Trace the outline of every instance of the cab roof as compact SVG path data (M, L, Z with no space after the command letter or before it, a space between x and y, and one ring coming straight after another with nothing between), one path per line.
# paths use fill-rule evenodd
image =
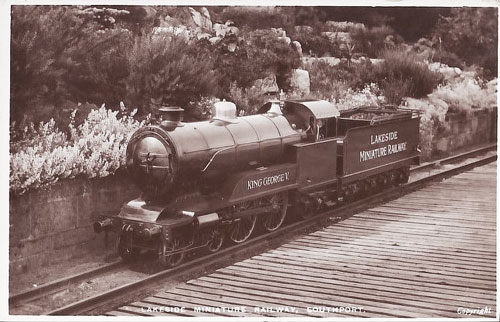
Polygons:
M336 117L340 116L340 113L335 106L331 103L327 101L323 100L293 100L289 101L285 101L283 111L288 111L290 112L296 110L307 110L311 112L315 119L322 119ZM259 115L265 113L269 110L271 106L271 102L268 102L261 107L258 111Z
M296 100L292 101L285 101L285 110L289 106L301 106L307 108L313 114L316 119L324 119L329 118L336 117L340 116L340 113L336 107L331 103L327 101L323 100Z

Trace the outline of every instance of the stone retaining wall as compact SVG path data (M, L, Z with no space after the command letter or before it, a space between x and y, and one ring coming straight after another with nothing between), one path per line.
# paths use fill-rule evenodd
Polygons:
M93 231L93 223L98 215L108 212L118 212L123 204L139 195L139 190L123 174L95 179L77 179L67 180L56 184L45 190L35 190L20 196L10 197L10 215L9 244L10 272L20 272L37 267L97 252L104 253L114 251L114 241L109 237L109 243L105 242L104 234L97 235Z
M492 142L496 141L497 137L497 108L489 109L478 109L469 114L448 114L446 117L446 123L443 127L443 131L434 137L432 148L435 156L449 155L454 151L460 149L483 143Z

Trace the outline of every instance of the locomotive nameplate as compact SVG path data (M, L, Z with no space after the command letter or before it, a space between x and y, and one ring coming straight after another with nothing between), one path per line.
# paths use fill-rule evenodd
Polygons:
M290 171L286 171L284 172L279 174L266 176L262 178L263 177L252 179L248 179L247 182L247 188L249 191L258 188L274 185L285 182L290 180Z
M230 195L228 198L232 200L246 198L253 198L260 194L267 193L274 191L280 191L284 189L288 189L296 184L296 165L292 164L282 164L259 169L251 170L241 173L236 180L228 183L227 190Z
M373 125L355 128L348 130L344 142L344 155L343 174L348 175L364 171L376 167L401 160L407 159L417 155L418 135L419 119L398 120L393 122Z

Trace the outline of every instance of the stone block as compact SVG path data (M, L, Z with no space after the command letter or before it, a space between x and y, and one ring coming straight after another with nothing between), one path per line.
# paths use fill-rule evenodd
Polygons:
M11 197L9 201L9 239L11 244L24 239L29 238L31 231L31 222L30 218L31 212L31 208L28 196L22 195L18 197Z
M474 132L478 130L479 121L478 117L475 116L471 119L470 124L470 128L472 132Z
M50 201L43 203L33 204L31 212L32 234L35 238L71 229L76 227L77 204L77 199L73 197L64 200Z
M87 226L95 221L95 217L96 209L99 209L99 205L92 202L92 198L91 194L86 194L77 199L77 218L76 227L82 227Z
M19 259L25 258L30 255L29 254L28 249L25 244L25 242L17 242L16 244L12 244L12 242L9 246L9 257L10 261L21 260Z
M439 140L438 140L436 145L436 149L440 152L447 152L449 149L449 139L447 138L443 138Z
M29 240L25 242L25 247L27 250L29 255L33 255L45 252L49 252L52 251L53 247L53 236L46 236L41 238Z
M76 245L87 242L90 240L94 239L96 234L93 231L93 227L91 226L84 227L73 229L63 232L57 234L53 236L54 244L54 249L59 249L74 245Z
M65 180L58 182L51 186L31 191L28 193L30 197L30 204L46 203L50 201L54 201L65 200L69 198L78 196L83 194L88 188L88 180L79 178L81 179L73 179Z

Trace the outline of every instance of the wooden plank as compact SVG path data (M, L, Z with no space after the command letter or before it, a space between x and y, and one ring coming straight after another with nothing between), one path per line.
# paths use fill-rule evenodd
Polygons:
M125 311L114 310L112 311L107 312L103 315L108 316L132 316L136 317L145 316L147 315L141 315Z
M282 287L272 287L265 285L261 285L255 284L251 285L227 280L223 285L223 289L236 292L245 292L248 294L257 294L270 296L278 299L280 304L285 303L289 299L299 300L307 302L317 306L335 306L350 307L354 306L369 307L372 313L383 314L390 316L408 316L415 317L420 315L413 311L408 311L406 307L401 307L384 303L377 303L376 306L365 300L355 299L351 298L347 302L344 297L333 294L320 294L313 292L298 291L296 292L286 292ZM220 284L198 279L189 284L199 287L220 288ZM441 313L434 310L429 310L435 313Z
M296 265L285 265L281 262L275 262L270 260L257 265L246 261L229 267L230 270L242 271L246 273L248 271L261 273L262 275L264 270L266 275L272 276L278 279L289 274L300 280L308 281L310 279L317 279L321 280L325 279L334 281L343 280L350 282L359 280L365 283L371 283L375 284L382 283L391 286L405 289L409 292L413 292L416 290L424 290L422 291L435 290L456 296L466 294L471 297L489 301L495 300L495 293L469 288L462 285L458 286L443 284L428 283L424 281L420 280L411 281L407 280L403 283L386 276L368 275L359 274L346 269L327 270L316 267L311 267L305 263L297 262Z
M366 231L366 229L358 229L351 227L344 227L342 231L324 231L322 234L326 240L331 239L332 241L346 243L369 243L372 239L374 245L379 242L383 246L388 243L393 246L403 250L409 250L413 249L413 252L425 251L427 255L434 257L454 258L467 257L467 259L476 262L489 263L496 260L496 252L489 249L479 250L467 242L459 243L459 240L455 240L455 244L449 246L449 241L438 238L428 237L424 240L420 240L404 239L405 235L393 233L373 236L371 231Z
M202 288L198 287L194 288L187 288L183 285L182 288L168 291L157 296L173 295L198 297L203 296L214 298L215 302L219 303L218 306L235 307L245 307L246 313L241 315L248 316L260 316L264 315L269 316L298 316L302 315L307 316L307 313L299 312L295 311L294 313L286 312L284 305L274 302L270 298L265 296L251 295L235 292L224 291L224 286L217 290L213 290L212 288ZM286 306L291 307L301 307L305 310L306 308L302 302L294 301L287 301ZM273 308L280 312L277 312L260 310L256 313L254 308Z
M343 252L352 253L352 248L358 248L353 250L358 254L373 253L377 254L381 253L388 256L394 255L406 258L420 258L424 257L425 260L431 262L438 262L444 265L460 264L467 265L467 267L474 266L478 266L483 269L489 271L496 271L496 254L494 253L486 258L480 256L477 258L461 254L446 252L439 248L433 247L418 247L416 250L416 244L404 244L394 243L394 239L368 239L368 237L364 239L348 239L336 236L315 235L300 239L283 246L310 244L313 246L323 247L327 246L334 247L339 250L343 247L347 248ZM467 263L462 260L462 256L467 256Z
M492 266L488 268L484 267L479 267L468 265L460 261L443 263L442 261L434 261L430 260L423 254L417 254L417 256L410 256L406 253L396 251L384 251L381 255L379 250L373 248L368 250L363 247L351 247L347 249L340 249L332 248L328 245L320 245L317 243L295 243L286 245L286 247L281 249L286 251L295 249L304 250L309 250L313 249L317 252L326 250L330 254L336 254L336 256L352 258L352 253L362 254L362 257L355 257L361 261L390 262L396 262L405 265L410 265L416 268L423 266L439 270L443 272L449 272L453 273L457 271L468 274L483 275L490 276L496 272L496 268Z
M371 265L365 265L349 262L338 262L333 259L327 259L309 254L295 254L292 260L289 255L285 253L279 254L272 254L265 253L267 262L273 257L281 263L285 263L288 265L294 265L294 262L301 261L309 264L315 267L322 267L326 270L349 269L357 273L368 275L386 276L401 280L400 282L407 280L415 280L419 279L431 283L446 283L449 285L465 285L472 288L477 288L487 290L495 289L496 283L479 279L434 274L426 272L408 271L403 271L389 267L382 267ZM260 260L260 257L255 258Z
M314 285L311 283L320 283L342 285L355 286L364 291L368 291L372 289L381 290L396 293L419 295L425 297L450 300L465 303L474 303L486 301L495 302L495 294L474 293L466 295L460 287L455 289L438 287L434 285L428 286L421 284L416 285L392 283L388 280L363 278L360 276L354 279L350 274L342 275L333 277L325 273L321 274L301 274L300 268L284 269L281 270L276 267L272 267L252 268L236 266L232 266L217 271L214 275L221 273L232 278L239 276L261 280L279 281L283 283L291 283L290 279L301 285ZM472 299L477 302L471 302Z
M386 213L404 218L408 217L413 219L413 217L431 220L437 219L441 221L457 222L465 224L489 225L496 222L496 218L489 214L486 216L476 216L476 211L472 211L470 213L463 213L457 214L458 209L448 210L440 209L442 210L432 209L419 209L419 214L415 213L414 206L401 204L397 205L392 204L372 208L367 212L372 213Z
M234 317L239 317L245 314L235 310L236 306L225 305L214 300L207 299L193 298L186 295L176 294L169 292L162 293L142 300L147 303L151 303L159 307L165 306L168 307L179 307L185 309L180 312L175 312L171 314L186 316L211 316ZM195 310L199 307L216 308L218 307L219 309L210 310L209 312L202 310Z
M460 213L465 209L459 205L453 204L446 204L435 202L433 203L422 199L422 200L413 199L411 200L404 200L396 199L385 205L392 206L405 206L412 207L409 209L419 209L424 208L428 211L435 211L458 212ZM492 221L496 221L496 217L492 215L496 214L496 207L491 207L485 206L476 205L467 207L465 210L465 215L469 211L473 212L478 217L487 219L491 218Z
M487 226L483 223L478 223L471 220L465 222L458 220L435 219L431 220L420 217L420 213L416 214L415 217L412 217L399 213L395 209L391 212L387 211L366 211L355 216L354 218L361 221L365 218L369 220L376 220L393 222L397 221L398 225L404 226L411 224L416 224L417 227L428 226L435 227L454 228L454 230L458 228L459 232L479 233L481 232L485 235L489 234L494 236L495 232L495 227L491 225L491 221ZM402 215L404 216L397 216Z
M496 281L494 276L490 278L483 276L462 274L458 273L452 275L439 273L439 271L426 268L418 269L407 269L403 266L392 263L382 267L382 263L361 263L344 260L338 256L326 258L322 258L318 255L310 254L295 254L294 259L290 259L288 254L284 253L276 253L274 254L265 254L265 258L255 258L264 261L274 261L283 265L293 265L293 262L301 262L305 265L314 265L315 268L326 270L344 270L348 268L355 272L380 276L387 276L396 279L404 279L415 280L418 278L430 283L445 283L449 285L466 285L472 288L478 288L487 290L495 288Z
M453 298L444 296L438 293L409 292L402 292L399 288L376 285L376 288L361 281L348 281L325 279L315 279L309 280L305 284L303 280L297 280L296 275L288 277L283 276L279 278L266 276L261 269L260 273L226 274L219 272L209 275L210 280L215 281L223 281L228 279L245 283L255 283L287 288L293 290L307 290L320 293L335 294L348 297L353 296L358 296L370 298L375 297L375 302L379 301L392 302L401 305L420 307L430 307L446 310L458 306L472 307L477 305L477 302L471 302L470 298L464 299Z
M161 313L155 312L143 312L140 308L148 305L147 303L139 302L135 302L128 305L122 306L115 310L121 313L120 315L126 316L125 315L133 315L141 317L145 317L160 316L160 314ZM161 315L162 316L179 316L172 314L166 313Z
M191 292L195 293L199 292L204 293L210 292L211 296L235 298L240 300L239 302L254 311L255 307L267 307L286 306L300 308L304 310L309 306L316 305L313 303L308 303L303 301L303 299L287 298L286 301L281 301L281 298L278 298L272 293L261 292L250 289L248 291L244 288L238 288L225 285L221 285L214 287L213 283L206 286L198 284L199 280L196 280L189 283L185 284L176 289L180 292ZM263 312L259 315L276 316L280 315L275 312ZM353 316L348 314L338 313L337 315L342 317ZM304 314L304 312L299 311L295 316Z
M484 250L492 250L491 242L478 237L473 236L473 234L459 233L448 233L445 231L439 230L439 228L423 230L424 229L414 229L403 227L396 227L385 224L382 222L375 222L366 220L365 222L357 222L351 221L347 224L341 222L337 224L338 228L342 227L349 228L356 228L366 230L366 233L378 232L391 233L400 233L405 232L399 237L403 240L411 240L415 238L429 238L433 240L447 241L450 246L454 243L462 241L469 243L471 248L475 248L479 251Z
M363 264L367 267L377 267L390 265L391 269L398 269L403 270L408 273L409 272L436 274L440 275L445 274L449 276L475 279L487 281L495 281L495 271L486 272L482 271L475 271L472 269L450 269L446 270L439 266L435 266L425 262L415 263L403 261L398 261L397 258L378 257L372 256L362 255L353 260L353 252L345 252L322 250L315 252L301 252L300 248L295 248L297 249L286 250L281 253L276 251L276 254L286 255L295 254L299 256L313 256L320 258L323 256L328 259L332 259L338 264L344 263L347 264Z

